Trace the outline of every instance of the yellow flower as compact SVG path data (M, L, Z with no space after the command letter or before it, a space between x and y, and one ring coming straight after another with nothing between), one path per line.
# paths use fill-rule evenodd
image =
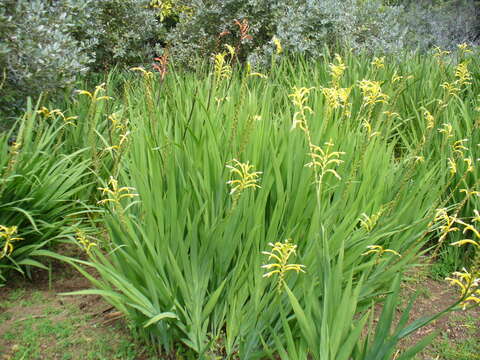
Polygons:
M331 151L331 148L335 145L331 142L325 142L326 147L325 150L318 146L310 143L310 148L311 152L309 154L312 159L313 160L305 165L308 167L313 167L320 170L318 174L317 183L321 183L324 176L329 173L333 175L338 179L341 180L341 178L334 168L335 167L344 162L338 158L345 154L344 152L335 151Z
M452 147L454 152L459 154L460 156L464 156L464 150L468 150L468 148L463 145L466 142L468 142L468 139L464 139L456 141L455 141Z
M232 46L228 44L225 44L225 46L227 49L232 59L235 55L235 48Z
M380 82L367 80L363 80L359 82L359 86L362 92L363 96L363 100L365 105L373 105L377 103L388 103L389 96L383 93L382 94L381 86Z
M374 57L373 61L371 62L372 66L373 66L378 69L383 68L385 67L384 63L385 59L385 57L377 58L379 57Z
M367 131L369 138L379 135L380 135L380 132L376 131L372 131L372 127L369 121L365 119L364 119L362 123L362 125Z
M472 304L480 304L480 278L476 278L470 274L464 267L461 272L456 272L452 273L452 277L448 277L444 280L450 281L450 285L455 285L459 287L462 301L461 300L460 306L465 310L468 305Z
M294 92L288 96L292 99L292 103L297 107L298 111L294 114L293 121L292 129L294 129L298 126L300 128L305 131L306 129L306 113L313 113L313 111L310 107L304 104L308 101L308 96L310 92L313 88L309 88L301 87L294 86Z
M440 85L449 95L456 95L460 92L460 88L456 87L457 83L455 82L451 83L445 82Z
M460 43L462 44L458 44L457 47L459 49L466 52L473 52L467 48L470 46L466 43Z
M0 226L0 243L3 242L2 248L0 252L0 259L6 256L10 256L14 249L12 242L17 241L23 240L23 238L17 237L14 236L17 234L18 230L17 226L13 226L9 227L1 225Z
M51 118L52 119L56 119L54 118L59 117L67 124L76 126L75 125L73 121L74 120L75 120L79 117L75 116L66 117L62 111L58 109L49 110L49 109L44 106L37 110L37 113L42 115L45 119Z
M468 69L468 62L464 61L457 65L456 69L455 70L455 75L458 79L459 84L462 85L467 85L471 84L472 77Z
M469 45L466 43L460 43L462 44L458 44L457 47L459 49L461 56L463 56L468 53L472 53L473 52L470 48L469 50Z
M76 239L80 244L83 248L86 253L89 254L90 254L91 249L98 245L94 242L89 240L85 232L80 229L76 229Z
M234 164L225 166L230 169L230 174L235 178L228 181L227 180L227 184L231 186L230 195L240 196L243 191L249 188L255 189L256 188L261 188L261 186L257 184L260 180L259 175L262 173L253 171L254 166L249 164L249 162L243 163L235 159L230 161Z
M403 79L408 80L408 79L412 79L413 77L414 76L410 75L406 77L398 75L397 71L395 70L394 74L392 75L391 82L394 83Z
M442 123L443 128L439 129L438 130L439 133L443 133L448 138L453 137L453 129L452 125L448 123L444 123L443 125Z
M470 158L466 158L462 160L466 163L467 166L467 169L464 171L469 172L473 172L474 170L473 164L473 160Z
M375 254L379 256L380 257L386 253L390 253L396 256L401 257L401 256L397 251L390 249L384 249L382 246L378 245L371 245L366 247L368 248L366 249L370 249L361 255L364 256L366 256L371 254Z
M445 50L443 50L437 46L435 46L434 49L434 57L443 57L450 54L452 52Z
M400 115L398 113L389 111L384 111L383 114L387 116L389 119L397 117L400 118Z
M114 206L121 205L121 200L124 198L132 198L138 196L138 194L132 193L130 192L136 190L131 187L118 187L118 181L111 176L108 183L108 186L104 188L98 188L102 193L104 195L111 196L99 201L98 204L114 203Z
M85 95L89 97L92 101L93 102L95 102L103 100L108 100L112 99L111 97L107 96L99 96L100 93L105 92L105 87L106 83L102 83L96 87L93 93L90 92L86 90L76 90L77 94L81 95Z
M343 61L343 60L340 55L336 54L335 53L335 57L334 62L329 64L330 71L329 72L332 77L332 83L334 87L337 87L341 78L343 75L347 67L346 66Z
M360 222L361 227L365 229L367 232L371 232L375 227L377 223L384 211L384 209L379 209L381 210L371 216L369 216L365 213L361 214L361 216L359 220Z
M349 106L348 99L352 88L339 88L335 87L333 88L322 88L322 93L325 97L328 105L330 109L344 108Z
M280 40L274 36L272 40L276 48L276 54L279 55L283 52L283 49Z
M415 163L423 163L425 160L424 156L414 156L413 159Z
M426 121L427 125L427 127L425 128L429 129L433 128L435 124L435 120L432 114L426 109L424 111L424 117Z
M298 273L301 272L305 273L305 265L297 264L289 264L288 261L292 255L296 255L296 251L297 245L291 244L289 238L282 243L281 242L271 243L267 244L273 248L270 252L264 251L263 250L262 254L268 255L268 260L273 259L276 261L269 264L261 265L262 268L269 271L262 276L268 278L274 275L278 276L277 288L280 292L285 282L285 277L288 271L294 271Z
M442 50L437 46L435 47L434 48L434 55L433 55L437 62L437 64L443 67L445 65L445 61L443 59L451 53L450 51Z
M465 193L467 198L470 198L472 196L480 196L480 192L478 191L467 189L461 189L460 191L461 193ZM474 211L476 211L475 209Z
M460 220L453 216L449 216L446 208L437 209L432 225L437 225L441 235L438 242L441 242L447 237L449 233L459 231L459 228L454 225Z
M228 64L225 58L226 57L226 53L217 53L219 54L215 54L213 58L214 62L214 75L217 80L225 79L229 79L231 77L232 71L230 64Z
M447 161L448 161L448 165L450 172L450 173L452 176L456 174L457 172L457 166L455 160L452 158L448 158Z
M471 244L479 248L480 248L480 243L471 239L464 239L459 241L451 243L450 245L455 246L462 246L466 244Z
M146 78L151 78L153 77L153 73L144 69L143 67L134 67L129 70L133 71L137 71L141 73Z

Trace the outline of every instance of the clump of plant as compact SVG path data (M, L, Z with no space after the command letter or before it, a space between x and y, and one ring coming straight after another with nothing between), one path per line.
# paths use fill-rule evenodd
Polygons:
M66 241L74 235L76 226L85 227L79 224L84 217L82 212L85 208L82 202L86 200L83 194L91 184L84 182L84 178L89 174L89 163L82 160L81 154L85 150L80 150L64 155L59 149L62 145L61 133L64 127L69 127L59 115L53 115L49 123L43 122L40 116L31 108L18 123L19 129L14 137L11 132L0 137L0 283L7 281L9 272L13 270L28 275L32 266L46 268L42 263L42 256L53 254L48 250L60 242Z
M392 326L399 290L399 274L414 264L432 243L442 242L435 230L441 230L437 209L456 206L459 194L465 209L475 205L477 180L474 162L465 159L478 158L476 147L465 145L478 142L471 119L476 118L476 90L478 85L468 73L476 62L442 62L437 56L413 57L400 65L389 56L372 58L346 52L313 64L306 61L277 60L269 73L263 74L237 68L235 41L214 54L207 75L204 67L197 76L160 66L158 74L137 66L128 76L123 96L96 103L97 119L110 117L111 109L123 109L113 121L124 129L118 120L128 115L128 143L113 174L101 174L105 184L97 190L109 241L102 242L78 232L77 241L87 253L88 260L68 260L87 276L96 288L79 293L100 293L164 354L173 355L179 348L186 357L260 358L277 356L284 359L363 359L392 357L399 341L442 314L461 305L472 293L465 292L441 313L408 324L409 305L397 328ZM376 330L367 326L375 304L384 302L384 312ZM431 340L431 335L401 355L408 360ZM94 92L80 92L86 109L93 105ZM92 278L84 267L94 267L101 276ZM275 41L275 56L280 55L283 43ZM107 145L104 132L92 132ZM97 95L111 94L107 84Z

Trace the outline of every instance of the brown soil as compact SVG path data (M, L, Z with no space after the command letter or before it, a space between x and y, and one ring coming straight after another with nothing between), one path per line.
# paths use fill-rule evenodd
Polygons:
M49 315L50 319L55 322L65 321L69 314L68 309L73 306L86 314L91 315L92 322L84 326L94 327L97 332L105 331L115 324L125 332L125 336L129 337L127 327L122 322L121 315L99 296L93 295L71 296L60 296L61 293L91 288L90 282L70 266L60 263L54 263L55 271L50 282L47 271L36 271L30 281L18 276L11 278L7 286L0 289L0 316L7 310L1 307L1 302L9 297L12 292L19 289L23 291L22 299L28 299L35 293L40 292L46 300L43 305L25 306L21 304L8 308L10 319L0 323L0 348L11 348L14 344L5 342L1 336L16 322L37 317L44 317L46 306L60 309L55 315ZM402 294L402 299L406 303L413 292L420 290L420 294L417 299L410 315L410 321L436 313L446 308L457 299L458 293L444 281L436 281L426 277L423 279L404 283ZM472 332L466 326L464 320L468 317L476 319L474 337L480 338L480 307L466 311L452 312L421 329L401 343L401 348L408 347L433 331L438 330L454 343L460 343L467 339L472 337ZM420 358L425 360L436 359L435 350L430 346L422 354ZM0 359L9 359L9 354L4 354ZM79 328L77 333L82 334L85 329ZM398 309L398 317L401 313L401 309Z

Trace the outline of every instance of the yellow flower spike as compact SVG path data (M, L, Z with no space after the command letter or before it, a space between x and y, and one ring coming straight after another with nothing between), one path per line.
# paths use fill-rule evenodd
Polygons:
M226 165L230 172L233 179L226 182L231 188L230 195L235 195L236 200L243 192L245 190L249 188L255 189L256 188L262 188L258 183L260 180L259 175L263 173L255 171L253 172L254 166L249 164L249 162L243 163L236 159L231 160L232 165Z
M103 100L111 100L112 98L108 96L99 96L99 93L104 92L105 90L106 83L102 83L96 87L93 93L90 92L85 90L76 90L76 93L80 95L85 95L89 97L91 99L92 103Z
M93 247L98 246L95 242L90 241L84 231L80 230L81 229L76 229L76 237L75 237L77 241L83 248L85 252L89 255Z
M425 160L424 156L414 156L413 159L415 163L423 163Z
M14 249L13 242L23 240L23 238L15 237L18 231L17 226L13 226L9 227L2 225L0 225L0 245L3 241L3 245L1 245L0 255L0 259L6 256L10 256Z
M280 41L277 37L274 36L272 40L275 46L276 50L276 54L278 55L282 54L283 50L283 48Z
M66 117L63 112L59 109L56 109L50 110L44 106L37 110L37 113L42 115L45 119L54 119L57 117L61 117L65 124L76 126L74 125L76 124L72 121L77 119L79 117L75 116Z
M469 45L466 43L460 43L462 44L458 44L457 47L460 50L465 53L472 53L472 50L469 49Z
M466 224L464 230L463 229L463 234L464 234L469 231L471 231L479 240L480 238L480 232L474 227L470 224Z
M385 68L385 63L384 65L385 57L377 58L379 57L374 57L373 62L372 60L371 65L375 67L376 69Z
M345 161L338 159L346 153L338 151L329 151L335 145L330 142L325 142L326 147L325 150L318 146L310 143L310 152L309 154L312 159L312 161L304 165L308 167L313 167L319 170L316 181L317 183L321 184L323 178L326 174L330 173L335 176L339 181L341 178L334 168Z
M325 88L321 87L322 93L326 97L328 108L334 110L340 108L348 108L351 104L348 103L348 99L352 88L340 88L336 87L330 88Z
M437 46L435 47L434 48L434 53L433 55L436 60L438 65L443 67L445 64L444 58L450 54L452 52L445 50L443 50Z
M109 180L107 188L98 188L102 193L102 195L107 196L111 196L97 202L102 205L109 203L113 203L115 210L117 206L121 206L121 200L124 198L133 198L139 195L135 193L132 193L135 189L131 187L118 187L118 181L111 176Z
M445 82L440 85L449 95L456 95L460 92L460 88L456 87L457 83L455 82L451 83Z
M455 141L453 145L452 146L454 152L459 154L460 156L464 156L464 150L468 150L468 148L463 144L466 142L468 142L468 139L463 139L461 140Z
M269 77L266 75L261 73L255 72L250 73L248 76L256 76L263 79L267 79Z
M445 50L443 50L437 46L435 46L434 49L434 54L433 56L438 58L439 57L443 57L450 54L452 52Z
M375 254L379 257L383 256L386 253L390 253L396 256L401 257L401 253L400 255L397 251L390 249L384 249L382 246L378 245L370 245L366 247L368 248L366 249L370 249L364 253L360 254L363 256L366 256L371 254Z
M392 74L391 82L394 83L398 81L401 81L404 77L397 74L397 73L396 69L393 75Z
M444 135L448 138L454 137L453 136L453 129L452 125L448 123L445 123L441 125L444 128L438 129L439 134L440 133L446 134Z
M453 158L449 158L447 159L448 163L448 166L450 173L452 176L456 174L457 172L457 166L455 160Z
M213 56L214 64L214 75L217 80L224 79L228 79L231 77L232 71L231 65L227 63L225 57L226 57L226 53L218 53Z
M459 82L460 86L465 85L470 85L471 83L472 77L468 69L468 66L469 62L464 61L460 63L456 66L455 73L455 77L457 77Z
M264 251L261 253L268 256L268 260L272 259L276 261L272 263L263 265L260 267L268 271L262 277L269 278L274 275L278 275L277 285L277 289L280 293L285 283L285 278L288 271L292 271L305 273L305 265L299 264L289 264L288 262L291 256L296 254L297 245L290 243L290 239L288 239L283 242L269 243L268 245L272 247L271 252Z
M375 136L380 135L380 132L376 131L372 131L372 128L370 123L368 120L364 119L362 123L362 127L366 129L367 131L368 137L371 138Z
M461 189L460 191L461 193L465 193L466 197L469 198L472 196L480 196L480 192L478 191L467 189ZM476 211L475 209L474 211Z
M453 216L449 216L446 208L437 209L433 221L430 225L432 231L433 230L438 229L440 233L439 241L440 243L447 237L449 233L459 231L460 229L453 225L462 221Z
M130 69L132 71L136 71L142 73L143 76L147 78L149 78L153 77L153 73L144 69L143 67L134 67Z
M462 160L466 163L467 167L466 171L467 173L469 172L473 172L474 170L473 164L473 160L470 158L466 158Z
M361 80L358 85L362 92L364 105L373 105L377 103L388 103L389 96L383 93L382 94L381 85L380 81Z
M380 218L385 211L385 207L382 206L382 208L374 214L370 216L365 213L362 213L359 219L360 223L360 226L366 230L367 232L371 232L376 226Z
M335 54L335 57L334 62L329 64L329 68L330 70L329 72L332 78L332 84L334 87L338 87L339 82L345 71L347 67L346 66L343 61L343 60L339 54Z
M426 109L424 111L424 117L427 124L426 128L428 129L432 129L433 128L435 124L435 120L432 114Z
M461 272L456 272L452 273L452 277L447 277L445 280L449 282L453 286L458 286L460 291L461 298L463 300L460 305L464 311L471 303L478 304L480 303L480 278L476 278L470 274L464 267Z
M225 46L231 57L232 58L236 57L235 56L235 48L232 46L228 44L225 44Z
M300 87L294 86L293 91L288 97L292 98L292 102L298 110L293 116L292 130L298 127L304 131L306 131L307 127L306 120L306 114L308 113L313 114L313 110L308 106L304 104L308 101L308 96L313 88Z
M398 113L389 111L384 111L383 114L387 116L389 119L397 117L400 118L400 115Z
M292 94L288 95L292 100L292 102L298 110L294 115L293 120L292 130L298 127L304 131L306 130L306 113L313 113L313 110L309 107L304 104L308 101L308 96L313 87L310 88L294 86L293 90L295 91Z

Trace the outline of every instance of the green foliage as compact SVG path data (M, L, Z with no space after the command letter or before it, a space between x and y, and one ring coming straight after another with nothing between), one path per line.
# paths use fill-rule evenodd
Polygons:
M39 264L31 257L43 254L73 263L96 287L76 294L99 294L106 298L160 352L192 358L222 357L252 359L278 356L284 359L381 359L391 357L399 341L441 314L407 324L408 308L397 327L392 326L398 296L399 274L416 263L419 256L431 251L435 255L462 234L445 227L446 221L464 230L459 220L471 222L478 205L479 111L478 55L465 46L454 59L438 51L428 56L372 58L350 52L332 57L325 51L324 61L312 62L303 57L293 61L276 56L268 74L257 74L241 67L232 52L218 57L216 64L197 68L195 75L169 67L167 73L152 73L140 67L128 73L112 72L104 85L78 91L64 110L42 107L27 112L15 146L9 146L3 137L1 225L19 227L14 251L2 259L5 269ZM88 256L87 260L70 259L42 249L53 241L75 237ZM104 242L80 227L85 211L101 218L109 237ZM376 329L368 325L373 305L384 302L384 311ZM432 339L428 338L403 353L403 360L411 357ZM98 277L86 272L86 267L94 268ZM81 207L76 201L84 201L90 208ZM105 211L93 210L100 203Z
M249 359L277 355L285 359L313 357L317 359L381 359L393 352L399 340L435 318L421 319L407 326L407 311L399 327L390 331L398 290L398 274L413 264L427 248L436 247L444 232L434 219L437 208L446 207L461 217L470 216L477 199L461 191L478 189L478 171L470 170L464 158L480 159L478 144L477 80L461 84L457 65L435 56L376 59L348 54L332 59L325 53L327 61L312 63L305 60L277 62L265 79L238 68L214 77L215 69L200 68L195 75L171 70L165 79L139 69L136 77L112 75L105 93L123 87L123 95L111 101L104 111L115 109L128 119L129 141L111 179L101 189L109 240L102 248L93 247L88 261L71 260L97 288L79 294L101 294L163 352L171 354L180 347L193 358L215 356ZM371 328L369 341L360 341L370 304L381 302L387 292L393 292L386 302L385 312L375 333ZM298 249L288 262L290 269L270 265L276 260L261 252L271 251L270 245L289 239ZM432 339L428 338L402 355L409 359ZM473 73L479 66L474 53L458 61L468 60ZM266 279L264 265L282 270ZM95 267L100 277L92 277L81 266ZM327 94L341 94L347 88L347 99L335 105L340 100ZM470 139L464 150L454 146L460 139ZM460 88L453 94L446 91L446 81ZM85 102L82 111L90 112L92 102ZM304 264L306 273L293 272ZM245 171L231 170L243 163ZM450 236L441 241L447 246L451 241ZM451 161L456 162L456 172L452 172Z
M24 273L31 266L46 268L36 258L36 256L52 254L44 250L75 235L75 228L85 227L79 224L83 218L80 211L84 209L80 202L85 199L82 195L90 184L83 182L88 173L89 163L81 160L81 153L85 150L79 150L63 156L58 150L62 145L60 135L66 125L54 120L52 124L44 123L31 107L19 124L20 128L15 141L9 140L9 133L0 137L0 225L11 228L16 226L17 232L13 235L18 239L7 244L9 240L2 237L0 259L0 284L7 279L8 271L12 269Z

